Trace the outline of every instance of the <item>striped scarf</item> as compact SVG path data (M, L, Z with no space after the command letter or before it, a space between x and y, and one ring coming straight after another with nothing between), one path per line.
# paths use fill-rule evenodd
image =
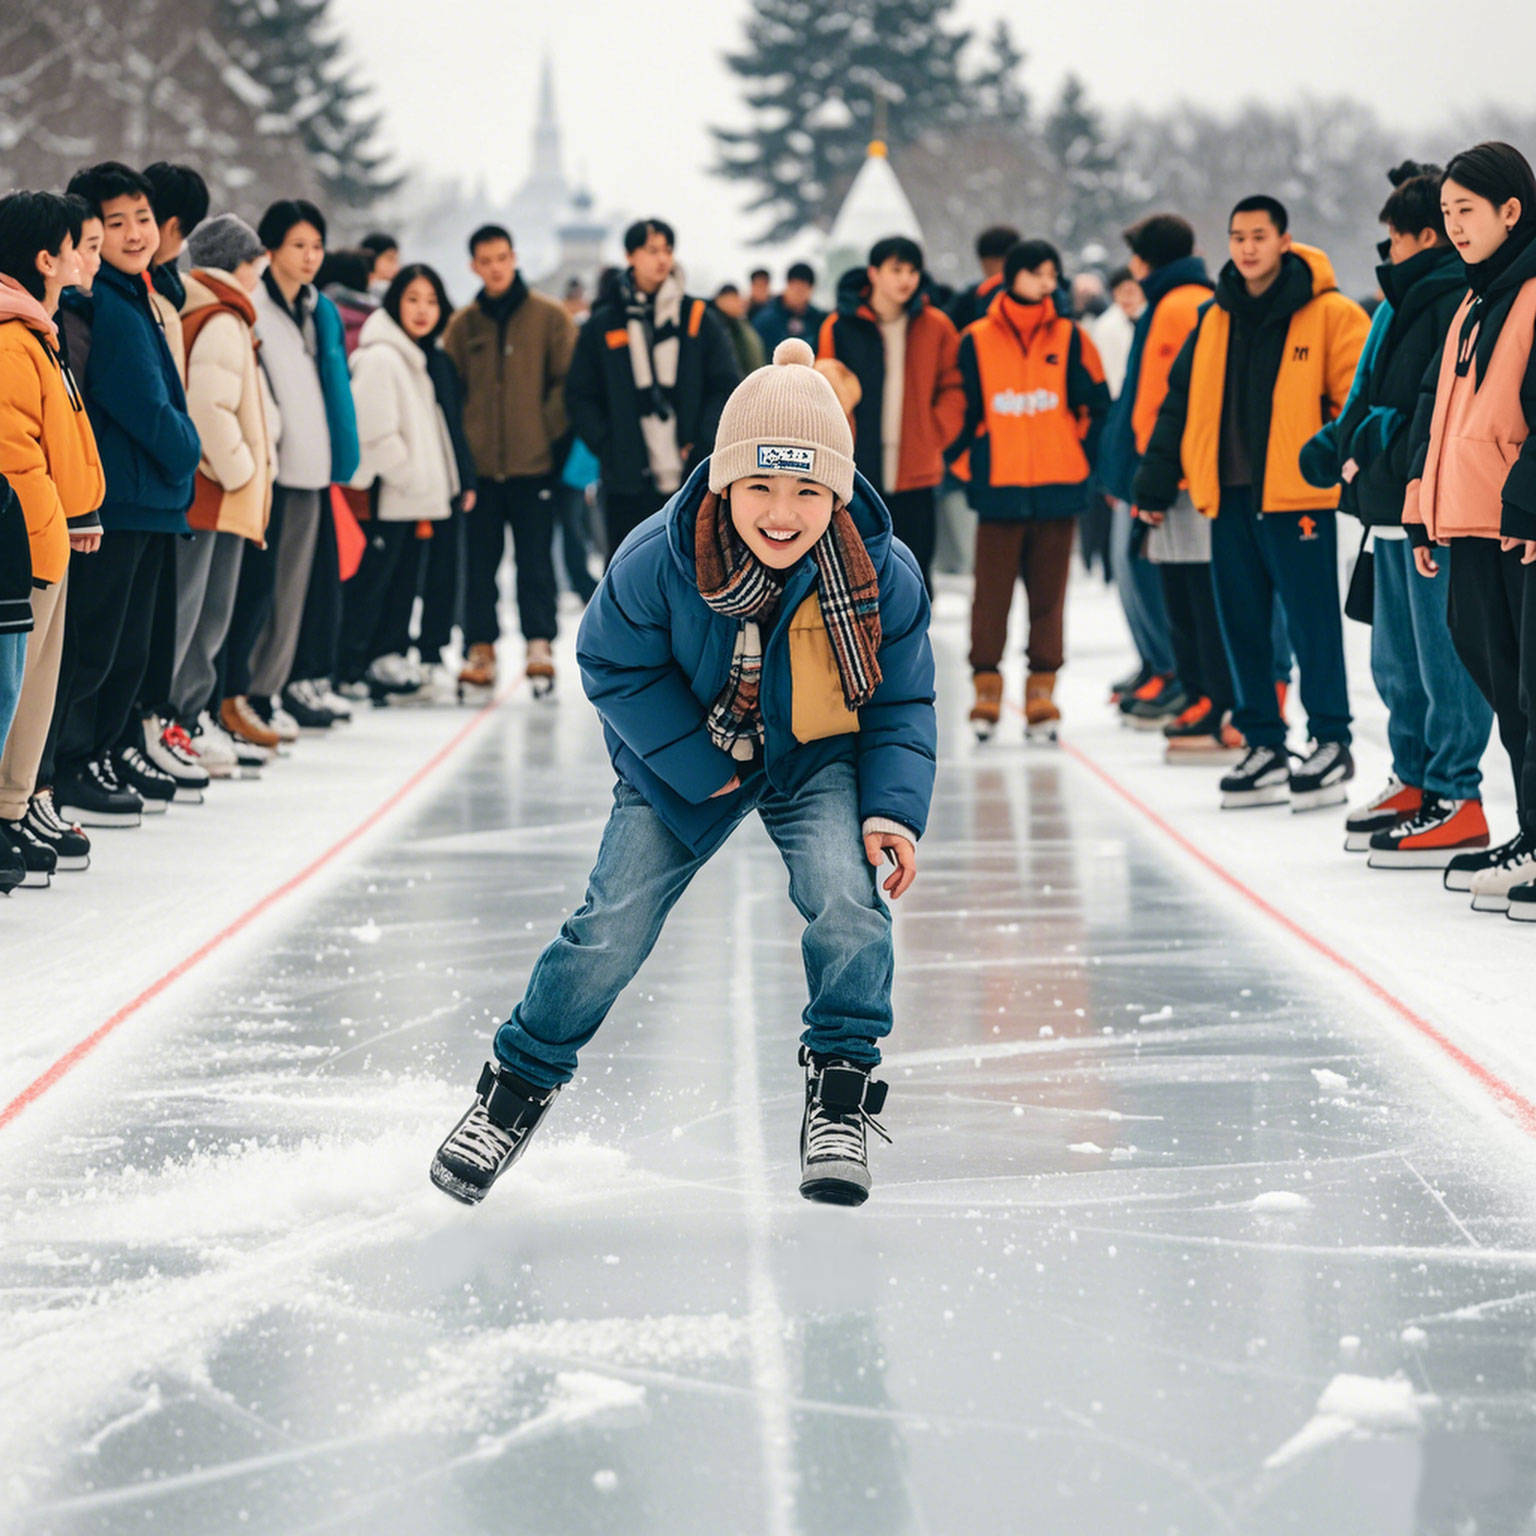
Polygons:
M765 739L760 702L763 627L775 616L783 593L783 576L760 563L736 531L726 502L712 492L703 497L696 524L696 566L700 595L712 610L738 619L738 631L726 684L712 704L706 724L713 743L741 763L752 761ZM846 507L835 508L828 531L813 547L820 607L833 650L846 705L856 711L871 700L882 679L877 654L881 643L878 582L872 561Z

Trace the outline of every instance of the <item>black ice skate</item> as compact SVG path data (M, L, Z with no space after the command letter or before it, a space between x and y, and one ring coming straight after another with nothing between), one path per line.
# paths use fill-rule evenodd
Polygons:
M1285 803L1291 792L1291 776L1289 755L1284 748L1258 745L1250 747L1242 761L1220 780L1222 809L1239 809Z
M814 1057L802 1046L799 1059L806 1070L806 1100L801 1136L801 1195L811 1201L854 1206L864 1203L872 1186L867 1162L866 1127L871 1128L888 1143L891 1139L873 1117L883 1109L889 1084L872 1081L869 1068L830 1057Z
M1296 765L1290 777L1290 796L1292 812L1300 812L1345 803L1348 793L1348 785L1354 776L1354 763L1348 746L1336 741L1312 742L1309 754Z
M497 1178L521 1155L559 1090L536 1088L497 1064L486 1063L477 1086L477 1099L436 1153L431 1169L432 1183L464 1204L478 1204Z

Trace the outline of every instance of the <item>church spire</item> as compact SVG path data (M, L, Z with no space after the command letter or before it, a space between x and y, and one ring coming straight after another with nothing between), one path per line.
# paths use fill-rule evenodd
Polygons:
M535 176L545 176L563 179L561 135L556 106L552 59L546 49L542 61L539 90L537 119L534 132L534 147L533 170Z

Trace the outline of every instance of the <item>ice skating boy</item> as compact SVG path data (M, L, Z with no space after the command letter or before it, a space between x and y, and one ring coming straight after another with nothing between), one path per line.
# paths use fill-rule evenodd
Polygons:
M522 1000L499 1030L474 1103L436 1154L431 1177L450 1196L474 1204L523 1151L594 1033L650 951L674 902L737 825L755 808L789 868L791 897L807 923L801 946L810 989L800 1054L806 1073L801 1192L807 1199L858 1205L869 1192L865 1129L882 1106L887 1086L872 1079L891 1020L893 957L890 918L875 882L882 855L896 864L883 889L894 899L911 887L934 780L936 733L928 600L914 559L892 535L888 510L855 470L849 422L805 343L791 339L733 392L722 413L715 450L667 505L627 538L584 616L577 648L584 686L601 717L618 784L585 901L536 963Z

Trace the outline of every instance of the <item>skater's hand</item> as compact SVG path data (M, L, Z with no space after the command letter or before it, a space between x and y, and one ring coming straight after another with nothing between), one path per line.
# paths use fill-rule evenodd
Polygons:
M1414 546L1413 553L1415 568L1422 577L1431 578L1438 574L1439 568L1432 549L1427 547Z
M1165 512L1155 511L1138 508L1132 508L1134 517L1153 527L1160 526L1165 520Z
M711 794L710 799L719 798L738 790L741 786L740 776L733 774L730 780L719 789Z
M101 531L97 530L88 532L70 533L69 538L70 547L73 552L88 554L96 552L100 545L102 536Z
M878 868L886 850L891 850L896 867L882 887L892 900L898 899L911 887L916 877L916 862L915 849L910 840L895 833L873 832L864 836L863 840L868 862Z
M1350 484L1359 473L1359 465L1355 459L1350 458L1342 465L1341 478L1344 484Z
M1526 540L1515 538L1501 538L1501 549L1505 552L1521 551L1521 565L1530 565L1536 562L1536 540Z
M473 511L477 500L476 490L470 489L462 492L461 503L462 510L467 513Z

